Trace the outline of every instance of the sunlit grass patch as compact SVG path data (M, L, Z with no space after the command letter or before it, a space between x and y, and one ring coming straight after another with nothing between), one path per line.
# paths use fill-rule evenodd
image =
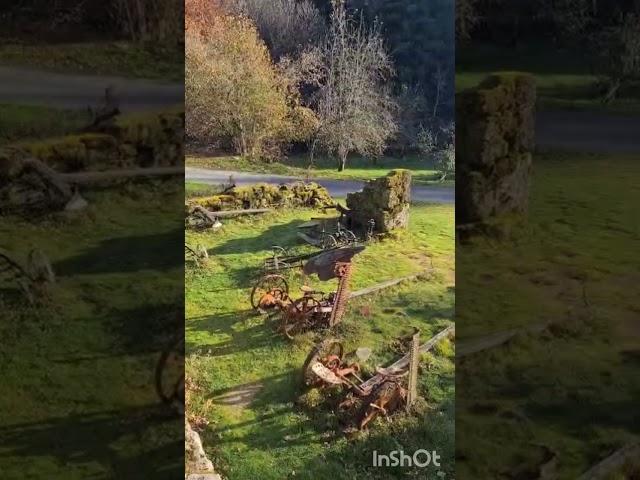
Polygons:
M225 221L222 229L214 233L187 232L186 242L208 248L210 258L207 266L200 269L188 268L186 273L187 345L187 373L200 387L193 397L188 414L207 417L210 426L203 431L204 442L222 473L237 479L250 478L258 474L263 478L350 478L365 474L370 478L393 478L403 475L401 470L370 470L372 450L394 450L401 443L408 451L422 448L426 442L443 455L443 470L453 475L453 427L454 365L449 351L433 352L434 363L423 364L420 389L430 407L417 416L399 415L391 426L379 421L369 434L354 442L347 442L335 415L325 409L307 410L296 404L300 392L300 371L305 358L317 338L312 331L289 342L276 332L265 318L250 311L249 293L263 260L270 254L272 245L295 246L302 252L310 248L299 245L296 235L296 226L323 213L311 210L288 210L257 217ZM399 357L392 339L419 326L423 341L449 325L453 317L453 207L448 205L417 205L412 208L409 230L368 245L365 251L354 258L353 290L408 274L429 271L421 280L401 284L386 291L351 301L343 323L331 334L343 340L348 351L363 345L372 348L373 354L365 366L369 373ZM304 282L299 274L291 273L290 289L294 298L302 294L296 289ZM311 280L312 284L327 291L335 288L335 280L324 284ZM238 397L239 392L246 392L249 402L228 400Z

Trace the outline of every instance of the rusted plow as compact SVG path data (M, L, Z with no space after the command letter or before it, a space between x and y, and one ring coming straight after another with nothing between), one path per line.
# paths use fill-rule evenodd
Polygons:
M345 392L345 396L338 406L339 411L350 413L357 428L363 430L379 415L388 416L402 408L411 406L417 395L417 376L419 355L429 350L442 339L452 334L455 329L451 326L441 332L424 344L419 345L419 331L415 330L411 337L409 353L391 365L385 368L377 368L375 375L365 381L361 377L361 366L356 362L346 362L343 345L336 339L327 339L319 343L309 354L302 368L303 384L308 388L319 388L342 387Z
M302 269L304 265L304 261L316 256L317 252L298 255L291 255L288 250L275 244L272 248L272 254L264 260L262 267L262 276L257 280L252 289L250 296L251 305L254 310L265 313L277 306L277 302L285 302L289 297L289 288L288 283L284 276L278 272L295 269Z
M339 279L338 287L335 292L326 293L306 286L301 286L302 296L294 300L290 295L289 286L285 278L279 274L268 274L262 277L254 287L251 294L251 302L254 309L266 312L270 311L279 318L278 325L279 330L287 337L291 339L297 334L312 329L324 327L332 327L341 321L349 295L349 282L352 271L352 257L365 249L361 246L341 248L314 254L303 267L303 271L306 275L317 274L321 281L325 281L335 278Z

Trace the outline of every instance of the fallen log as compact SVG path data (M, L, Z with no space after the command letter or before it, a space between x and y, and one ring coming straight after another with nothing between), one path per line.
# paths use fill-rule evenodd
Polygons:
M608 457L601 461L579 477L578 480L603 480L618 472L628 461L638 461L640 458L640 444L634 443L621 448Z
M41 177L57 190L59 194L61 194L63 198L68 199L72 197L72 190L61 174L60 174L40 160L33 158L28 158L23 161L25 166L36 172Z
M231 210L211 212L210 213L215 216L219 218L223 218L247 215L259 214L271 212L274 209L268 208L261 208L259 209L245 209Z
M396 374L396 375L401 373L408 367L410 360L410 354L407 354L391 365L385 368L379 369L381 373L379 373L363 383L360 387L365 390L381 382L383 375ZM431 350L438 343L445 338L447 338L455 334L455 325L450 325L419 347L419 353L425 353Z
M421 272L415 274L386 281L351 293L349 298L353 298L361 296L370 294L380 290L394 286L405 281L413 280L427 272Z
M116 180L143 177L170 176L184 174L184 166L177 166L175 167L158 167L130 169L122 169L102 171L91 171L57 174L62 180L68 183L80 185L84 184L97 183L104 181Z

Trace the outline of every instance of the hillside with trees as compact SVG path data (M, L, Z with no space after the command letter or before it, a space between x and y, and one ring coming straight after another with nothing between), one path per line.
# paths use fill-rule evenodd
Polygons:
M291 153L307 157L310 166L319 157L332 159L338 171L348 168L350 157L368 158L373 162L382 157L427 156L432 164L441 152L452 151L454 44L454 0L436 0L429 2L398 0L391 2L351 0L347 1L278 0L271 2L252 0L193 0L186 3L186 62L187 108L188 140L193 150L205 148L223 155L236 155L261 162L279 161ZM208 21L196 28L195 15ZM428 149L424 150L425 138L429 140Z

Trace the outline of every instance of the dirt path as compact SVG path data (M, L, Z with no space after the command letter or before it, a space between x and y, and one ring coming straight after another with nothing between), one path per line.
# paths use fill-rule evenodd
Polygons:
M170 84L149 80L107 76L75 75L55 73L20 67L0 66L0 103L9 103L27 105L37 105L71 109L84 109L88 106L95 106L102 97L107 86L112 86L117 93L120 103L121 110L125 112L155 109L184 102L184 85L180 83Z
M536 124L536 141L538 149L542 150L559 149L598 153L640 153L640 116L610 114L598 112L562 111L544 111L537 113Z

